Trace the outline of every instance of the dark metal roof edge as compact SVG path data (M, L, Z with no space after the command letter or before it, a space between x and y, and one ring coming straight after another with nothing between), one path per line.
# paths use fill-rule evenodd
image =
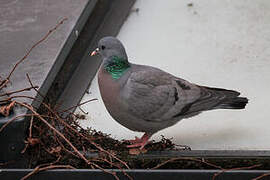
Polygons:
M101 62L99 58L95 57L90 57L89 52L94 49L95 49L99 40L100 39L105 36L116 36L127 17L130 13L130 10L135 2L135 0L118 0L116 1L110 2L111 4L109 9L105 15L102 21L96 31L92 36L92 38L88 46L87 50L84 54L80 63L72 75L63 92L58 100L58 103L61 103L61 107L64 109L71 107L79 103L90 84L96 73L98 69ZM76 109L74 107L73 111Z
M126 172L136 172L140 173L149 172L164 172L171 173L177 172L179 173L184 172L195 173L193 172L200 173L206 172L211 173L216 173L221 171L222 170L214 169L122 169ZM76 172L103 172L101 173L105 172L99 169L51 169L53 170L48 170L45 172L71 172L69 171ZM245 173L255 172L260 173L265 173L270 172L269 170L258 170L254 169L252 170L229 170L225 172L228 173L240 173L238 172ZM15 169L17 168L11 169L1 169L0 167L0 175L2 171L3 172L31 172L35 169ZM123 171L119 169L106 169L106 170L114 172L118 172L120 173Z
M46 95L58 73L62 66L72 47L76 41L78 37L76 34L79 34L83 28L86 22L97 2L97 0L89 0L85 7L84 8L80 16L77 21L68 37L65 41L63 46L56 59L45 80L44 80L42 85L40 86L39 91L42 95ZM32 103L33 106L38 108L40 106L40 102L43 101L43 97L42 97L38 94L37 93L36 98L38 100L34 100Z
M130 170L124 170L125 173L123 173L123 170L113 169L106 169L112 172L116 172L117 177L120 179L128 179L127 175L135 179L146 179L146 178L159 180L168 179L172 180L181 179L204 180L212 179L216 175L216 179L228 180L237 179L249 179L256 178L264 174L270 173L268 170L234 170L222 172L221 170L188 170L190 169L182 170L142 170L138 169ZM62 179L64 178L67 180L72 179L92 179L90 178L97 179L115 179L115 177L110 174L105 172L101 170L85 169L60 169L56 170L49 170L45 171L32 175L31 179L49 179L53 178L54 179L58 178ZM0 179L18 179L33 171L33 169L0 169Z
M141 154L136 157L134 156L129 156L132 158L140 158L151 159L162 158L183 157L187 157L208 158L217 158L215 159L222 158L227 158L248 159L254 159L252 158L261 159L270 159L270 151L266 150L198 150L184 151L186 150L180 151L175 151L170 151L149 152L145 154Z

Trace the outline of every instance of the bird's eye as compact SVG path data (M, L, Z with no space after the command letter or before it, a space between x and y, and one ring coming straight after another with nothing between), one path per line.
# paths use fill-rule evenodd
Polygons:
M102 45L101 48L103 51L105 48L105 46Z

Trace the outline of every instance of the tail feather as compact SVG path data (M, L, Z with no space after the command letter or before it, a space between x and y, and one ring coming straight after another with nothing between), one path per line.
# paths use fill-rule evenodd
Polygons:
M236 91L232 90L229 90L221 88L214 88L212 87L200 86L208 90L213 92L220 93L224 94L227 98L232 97L236 97L240 95L240 93Z
M248 99L245 97L236 97L234 98L228 98L224 99L221 103L216 106L215 109L244 109L247 103L248 103Z
M232 90L223 89L219 88L215 88L203 86L199 86L201 89L201 98L189 104L188 104L183 108L182 108L181 112L175 115L174 117L183 116L187 117L191 117L200 113L203 111L205 111L217 109L244 109L247 103L248 103L248 99L245 97L239 97L240 93L236 91Z
M213 96L218 96L222 97L223 95L223 99L212 108L213 109L244 109L247 103L248 103L248 99L245 97L239 97L240 93L236 91L232 90L223 89L219 88L205 87L204 85L203 89L204 88L211 92Z

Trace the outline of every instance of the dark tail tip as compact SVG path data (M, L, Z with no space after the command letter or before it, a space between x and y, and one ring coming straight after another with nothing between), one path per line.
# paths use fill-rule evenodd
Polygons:
M217 106L217 108L226 109L244 109L247 103L248 103L248 99L245 97L236 97L234 98L228 98L226 99Z

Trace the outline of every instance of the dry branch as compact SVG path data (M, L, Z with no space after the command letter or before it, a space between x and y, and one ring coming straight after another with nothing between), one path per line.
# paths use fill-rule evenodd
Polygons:
M270 176L270 171L269 173L265 173L257 177L252 179L253 180L258 180L263 178L267 176Z
M161 163L150 169L157 169L166 164L174 161L181 160L186 160L193 161L208 165L209 166L214 168L223 170L223 168L214 164L211 163L204 160L203 160L196 158L181 157L177 158L172 158Z
M25 176L22 178L21 179L21 180L25 180L31 176L39 172L52 169L60 169L58 168L67 169L77 169L69 165L48 165L50 166L43 167L37 166L33 171L29 173Z
M254 165L246 167L240 167L228 169L224 169L221 171L217 173L216 172L212 178L212 180L215 180L217 176L218 176L223 173L228 171L239 170L244 170L251 169L261 166L261 164L258 164Z
M65 136L56 129L49 123L36 112L31 106L24 103L16 102L18 104L24 107L25 107L30 110L33 114L33 115L37 117L51 129L67 142L76 153L88 164L90 163L89 160L86 159L77 149Z
M32 86L27 88L26 88L11 92L8 92L0 95L0 97L3 96L9 96L9 95L21 92L26 91L30 91L32 89L38 88L38 86Z

